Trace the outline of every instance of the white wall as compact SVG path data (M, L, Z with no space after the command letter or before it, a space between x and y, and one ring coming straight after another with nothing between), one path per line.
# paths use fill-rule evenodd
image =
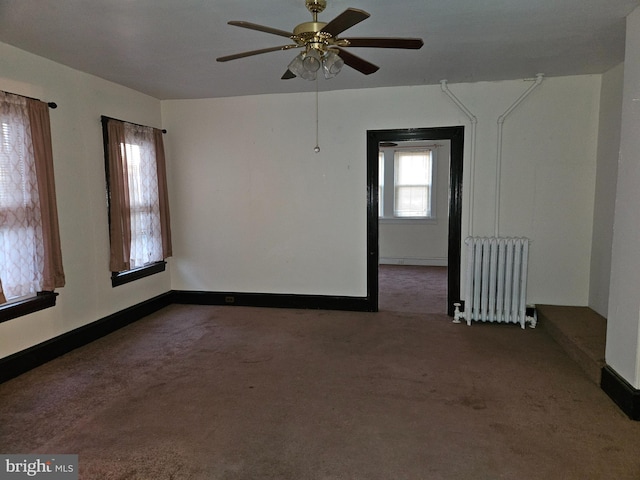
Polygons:
M100 114L159 127L161 120L160 101L0 43L0 90L57 102L58 108L50 111L55 174L63 260L66 278L66 287L58 289L57 306L36 313L0 323L0 358L11 354L170 290L170 276L168 271L115 289L111 287L108 259L108 234L103 145Z
M611 251L613 232L613 222L615 205L620 141L621 117L624 64L620 64L603 75L601 88L597 158L596 185L594 203L594 221L592 237L592 249L590 273L590 282L589 305L593 310L606 317L608 313L609 289L611 266Z
M162 102L164 124L172 134L168 141L170 167L175 261L171 280L174 289L365 296L366 292L366 130L466 125L465 182L469 186L469 120L437 86L338 91L320 93L320 154L315 154L314 94L292 94L201 100L178 100ZM501 234L532 238L529 302L587 306L588 298L600 83L600 76L548 78L509 116L504 126L501 215ZM494 217L497 119L531 84L525 80L452 85L451 89L478 119L474 212L475 235L493 235ZM463 237L468 223L465 198L463 217Z
M611 278L607 329L606 362L635 388L640 388L640 244L639 240L640 170L640 70L640 7L627 17L626 44L620 149L618 168L617 192L614 221Z
M59 291L58 306L0 324L0 356L6 356L172 289L361 296L366 294L366 130L468 125L468 119L437 86L338 91L320 94L320 153L315 155L314 93L163 102L0 43L0 89L58 102L59 108L51 112L54 156L62 245L67 285ZM595 178L599 75L547 79L508 119L504 129L501 234L532 237L529 301L570 305L587 305ZM168 127L167 146L174 252L169 271L113 289L108 270L108 231L100 118L102 114L150 125ZM497 119L531 83L520 81L450 85L451 89L479 119L474 190L475 234L493 234ZM465 185L469 187L469 129L467 127L465 153ZM465 197L463 217L463 237L468 222Z
M436 167L433 185L434 189L434 198L435 218L425 222L417 221L401 222L390 220L379 219L379 263L386 264L444 266L448 265L448 212L450 153L450 141L446 140L426 142L430 145L437 145L433 150L433 156ZM385 149L393 158L393 147Z
M588 77L570 77L559 79L548 78L505 120L501 186L500 236L525 236L531 239L529 271L529 302L563 305L588 305L588 297L595 168L600 81L600 76ZM490 198L490 183L477 182L475 190ZM476 221L474 225L477 230L484 222ZM488 168L485 173L494 173Z

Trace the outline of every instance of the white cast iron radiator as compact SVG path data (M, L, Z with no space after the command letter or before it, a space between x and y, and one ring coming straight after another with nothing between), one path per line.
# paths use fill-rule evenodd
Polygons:
M463 317L470 326L472 321L482 321L512 323L519 323L524 330L526 322L530 322L533 329L536 325L537 320L535 315L527 317L527 308L526 303L529 238L468 237L465 241L467 252L466 287L464 311L460 313L457 303L454 321L459 322Z

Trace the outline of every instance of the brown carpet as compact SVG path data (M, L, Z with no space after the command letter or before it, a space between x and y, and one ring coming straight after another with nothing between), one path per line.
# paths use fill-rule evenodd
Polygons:
M447 267L402 266L398 265L379 265L379 310L409 313L436 313L447 314Z
M78 453L81 479L288 479L292 480L501 479L640 479L640 423L630 421L541 328L522 330L517 325L455 324L444 314L405 312L406 305L395 311L387 297L384 312L370 313L174 305L0 386L0 453Z

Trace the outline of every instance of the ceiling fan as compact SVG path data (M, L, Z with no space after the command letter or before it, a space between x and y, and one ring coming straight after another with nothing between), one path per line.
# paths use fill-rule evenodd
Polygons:
M218 63L280 50L304 48L302 52L294 58L281 78L288 79L299 77L309 80L315 80L320 69L326 78L331 78L337 75L344 64L366 75L376 72L379 67L349 52L344 48L353 47L420 49L423 45L423 40L418 38L371 37L345 38L337 38L342 32L368 18L371 14L359 9L349 8L328 23L318 21L318 14L326 8L326 0L305 0L305 5L313 17L313 21L301 23L290 32L244 21L229 21L229 25L255 30L288 38L295 43L245 52L217 58Z

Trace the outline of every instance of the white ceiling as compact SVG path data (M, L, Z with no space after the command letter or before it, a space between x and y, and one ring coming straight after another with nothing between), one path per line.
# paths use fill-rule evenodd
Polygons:
M258 94L310 91L315 89L315 83L296 78L291 80L279 80L298 50L273 52L223 63L214 61L219 56L291 43L283 37L227 25L228 20L242 20L288 31L312 18L300 0L0 0L0 41L162 99L206 98ZM640 4L639 0L328 0L327 8L318 19L327 22L349 7L366 10L371 17L341 34L341 38L368 36L419 37L426 43L421 50L404 50L352 48L351 52L379 66L379 72L366 76L347 67L335 78L318 82L320 91L342 89L435 84L446 78L450 83L529 78L541 73L550 76L603 73L624 59L625 17Z

